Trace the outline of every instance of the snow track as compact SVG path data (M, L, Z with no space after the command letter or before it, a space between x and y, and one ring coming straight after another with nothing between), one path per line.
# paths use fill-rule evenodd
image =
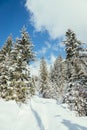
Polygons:
M26 104L22 104L20 107L13 101L6 102L2 100L0 100L0 130L87 130L87 117L76 117L74 112L69 111L67 107L67 105L63 104L62 105L58 105L55 100L47 99L40 98L36 96L35 96Z
M33 109L32 105L30 105L31 109L36 120L38 125L40 128L40 130L45 130L42 120L38 112L37 111Z

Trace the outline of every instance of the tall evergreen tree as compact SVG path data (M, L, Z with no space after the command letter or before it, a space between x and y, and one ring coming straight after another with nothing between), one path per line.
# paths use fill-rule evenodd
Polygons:
M79 51L81 48L81 44L82 44L78 39L77 41L76 35L72 30L68 29L68 31L66 33L66 41L64 42L65 46L66 53L67 65L67 75L68 77L66 78L70 79L72 75L73 70L74 72L73 67L73 62L79 55Z
M67 38L65 42L64 42L66 46L66 55L67 69L67 73L68 77L67 78L68 82L66 98L66 102L68 102L70 107L72 110L76 110L77 111L79 115L86 115L87 111L85 110L86 104L87 103L86 99L82 96L80 96L84 94L81 94L83 89L83 92L85 88L84 84L85 86L84 82L82 86L82 81L83 77L81 73L82 73L82 71L83 65L81 65L82 63L81 56L80 58L80 53L81 53L83 49L81 45L83 44L79 41L78 41L74 32L70 30L69 29L66 33L66 38ZM83 100L85 100L85 103L83 103ZM87 80L87 79L85 79L85 83ZM86 93L85 94L86 96Z
M8 73L6 81L4 84L4 86L7 86L6 92L4 92L4 89L2 92L4 95L3 99L4 98L7 100L11 100L11 99L16 101L17 102L26 102L27 99L31 97L34 93L34 88L32 84L32 81L30 77L29 64L34 58L33 48L33 44L31 42L29 35L26 31L25 28L23 28L21 34L21 38L16 40L16 42L13 47L13 48L10 52L10 56L6 58L7 64L6 63L6 68L8 69L7 73Z
M0 97L5 98L6 96L7 91L7 87L8 73L8 68L7 63L10 56L10 55L12 48L13 43L12 38L13 37L9 36L5 44L0 51Z
M65 70L65 62L60 55L59 57L57 57L51 70L51 72L50 76L52 85L53 97L54 98L61 102L63 101L63 95L65 84L65 75L66 77Z
M9 95L12 95L12 98L16 100L18 102L25 102L27 98L31 97L32 94L34 94L34 88L31 81L32 81L30 77L29 65L30 61L32 61L34 58L34 54L32 50L33 48L33 44L31 42L29 35L26 31L24 27L21 33L22 37L21 39L17 39L16 43L14 47L14 50L11 51L11 57L10 55L9 65L11 65L11 67L9 67L9 83L10 81L9 86Z
M44 98L48 98L49 96L49 76L47 68L47 64L44 58L45 57L42 57L40 63L40 79L39 83L40 87L40 95L41 93Z

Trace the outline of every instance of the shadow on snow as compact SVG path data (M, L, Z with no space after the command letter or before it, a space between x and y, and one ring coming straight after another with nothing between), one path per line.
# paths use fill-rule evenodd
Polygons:
M65 126L69 128L69 130L87 130L87 127L84 127L74 123L72 123L69 121L64 119L62 122Z
M39 115L32 107L32 105L30 105L30 106L35 118L36 118L37 123L41 130L45 130L45 128L41 119Z

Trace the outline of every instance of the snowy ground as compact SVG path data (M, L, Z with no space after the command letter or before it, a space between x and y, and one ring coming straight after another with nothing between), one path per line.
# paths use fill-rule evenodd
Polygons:
M74 113L75 112L71 112L67 109L66 105L62 104L63 105L58 105L55 100L47 99L40 98L36 96L35 96L27 103L29 104L24 104L19 107L14 101L4 102L6 101L0 100L0 130L87 130L87 117L76 117Z

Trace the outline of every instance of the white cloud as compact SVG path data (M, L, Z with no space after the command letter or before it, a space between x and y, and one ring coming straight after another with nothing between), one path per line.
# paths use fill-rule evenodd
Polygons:
M50 59L52 65L54 63L56 59L56 56L53 54L51 54Z
M64 48L66 46L62 43L64 42L61 42L57 45L61 48Z
M45 45L48 46L46 47L50 49L51 48L51 44L47 41L46 40Z
M54 44L53 44L51 48L52 48L53 51L59 51L59 50L64 48L65 44L64 46L63 42L58 42Z
M44 46L39 50L38 50L37 54L42 55L40 54L45 55L50 48L51 48L51 44L47 41L45 41Z
M58 44L56 43L52 45L52 50L54 51L58 51L59 49Z
M28 67L30 67L30 71L32 76L39 76L40 72L40 59L37 60ZM50 65L54 65L53 64L56 58L53 54L51 54L50 59L50 64L49 61L46 57L45 59L47 64L48 71L50 71Z
M48 48L46 47L42 47L40 51L39 49L37 52L37 54L42 55L40 54L45 55L46 53Z
M70 28L75 31L78 36L81 39L86 41L87 39L87 7L87 0L26 0L26 5L27 9L31 12L31 21L36 30L36 31L40 31L47 30L51 37L52 38L54 39L60 37L58 36L64 35L67 29Z
M30 69L31 75L33 75L38 76L39 72L40 62L40 60L36 60L35 62L30 65Z

